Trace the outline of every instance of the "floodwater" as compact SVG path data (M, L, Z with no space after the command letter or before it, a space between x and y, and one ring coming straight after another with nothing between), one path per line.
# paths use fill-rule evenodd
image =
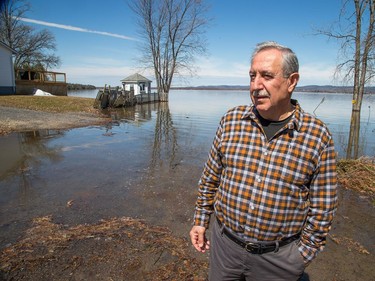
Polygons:
M114 121L105 126L95 126L66 130L50 130L16 133L0 137L1 156L0 167L0 247L2 248L18 240L30 225L33 218L51 215L54 222L65 224L94 223L101 219L126 216L144 219L154 224L166 225L177 235L186 236L191 224L198 180L205 161L221 116L230 108L236 105L249 103L248 91L171 91L169 104L143 104L130 109L119 109L108 112ZM332 132L339 155L343 156L350 117L351 105L351 95L337 94L296 93L295 97L306 111L313 112L327 124ZM374 114L375 96L366 96L364 101L361 128L362 146L360 150L363 155L375 156L375 119ZM76 96L96 97L96 91L84 91L70 93Z
M173 127L178 129L180 132L195 136L210 145L214 134L221 116L231 107L241 104L249 104L249 96L248 91L235 91L181 90L179 91L175 90L170 93L169 110L172 117ZM315 115L327 124L333 136L339 159L345 157L348 138L352 104L352 97L350 94L332 93L297 93L293 93L293 98L297 99L304 110ZM362 156L375 156L375 95L365 95L362 106L359 155ZM96 98L97 90L88 90L86 91L73 91L68 95ZM156 117L156 112L150 114Z

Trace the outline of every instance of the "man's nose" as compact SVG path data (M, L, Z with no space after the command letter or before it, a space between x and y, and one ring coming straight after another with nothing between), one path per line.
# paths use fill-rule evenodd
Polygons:
M253 77L251 81L251 86L252 90L259 90L263 88L263 85L261 77L260 78L257 74L257 76Z

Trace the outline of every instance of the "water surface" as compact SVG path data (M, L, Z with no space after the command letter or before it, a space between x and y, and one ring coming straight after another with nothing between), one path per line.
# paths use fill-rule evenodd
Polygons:
M0 243L1 247L14 242L31 223L33 218L50 214L56 222L67 224L88 223L116 216L127 216L146 219L152 223L170 226L173 231L180 235L186 235L192 218L197 182L221 116L230 108L237 105L249 103L248 91L171 91L169 104L143 104L130 109L119 109L106 113L112 116L113 122L103 126L96 126L67 130L46 130L31 132L16 133L0 137L0 144L2 148L0 166ZM326 123L333 134L339 156L343 156L348 133L351 110L351 96L346 94L304 93L296 93L294 96L306 111L313 112ZM363 155L375 156L375 120L373 112L375 97L366 95L363 106L361 131L362 145L360 150ZM95 98L97 91L72 92L70 95Z

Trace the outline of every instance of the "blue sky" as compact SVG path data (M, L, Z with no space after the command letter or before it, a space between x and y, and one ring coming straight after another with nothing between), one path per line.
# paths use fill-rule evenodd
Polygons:
M213 19L206 30L208 56L197 58L196 63L198 67L196 77L175 78L173 86L224 85L249 85L248 73L250 56L255 45L260 42L270 40L276 41L293 49L299 58L301 79L299 85L335 85L340 83L333 81L333 72L337 62L338 48L337 42L329 41L326 37L313 35L315 28L326 28L337 21L342 4L342 0L315 0L311 1L295 0L207 0L210 6L209 17ZM57 46L56 54L62 59L61 67L52 70L67 73L67 82L87 84L98 86L110 85L115 86L121 85L120 80L137 72L153 80L152 71L145 71L139 68L136 60L140 53L136 21L125 0L67 0L61 1L31 0L31 9L26 16L25 22L38 30L46 28L54 34Z

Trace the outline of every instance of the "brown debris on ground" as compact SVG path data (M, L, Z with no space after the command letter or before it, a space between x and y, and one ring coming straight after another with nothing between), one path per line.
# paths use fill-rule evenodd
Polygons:
M361 254L371 255L370 254L370 252L362 245L358 242L353 240L353 239L346 237L339 237L335 235L330 235L329 233L329 238L338 245L341 245L346 247L349 252L356 251Z
M189 255L188 251L189 245L187 240L173 236L167 228L151 226L142 221L124 217L104 220L92 225L85 224L70 227L53 223L50 216L35 219L33 227L28 230L25 237L17 243L6 248L1 252L0 279L5 280L130 280L205 280L208 266L206 262L199 261Z
M375 197L375 158L366 157L362 157L354 160L340 160L338 163L338 174L339 182L341 186L347 189L352 189L359 192L363 194L369 195L371 197Z

